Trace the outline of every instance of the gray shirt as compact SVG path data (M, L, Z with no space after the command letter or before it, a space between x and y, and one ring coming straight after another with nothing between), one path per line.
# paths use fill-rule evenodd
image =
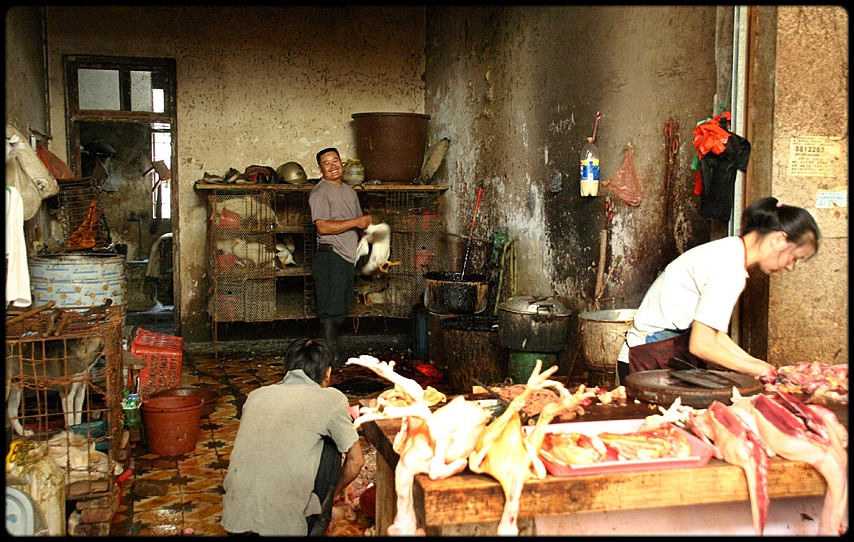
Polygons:
M318 220L346 220L355 218L363 215L357 193L352 187L344 183L338 184L321 179L312 189L309 196L312 223ZM357 249L360 236L358 228L353 228L339 234L317 234L318 244L329 244L333 246L333 250L348 262L355 264L357 257Z
M262 387L251 392L246 400L224 483L222 525L227 531L235 533L253 531L264 536L307 534L306 516L321 512L319 498L312 492L323 445L322 436L330 436L340 452L345 453L359 438L347 410L348 398L336 388L322 388L299 370L290 370L280 383Z

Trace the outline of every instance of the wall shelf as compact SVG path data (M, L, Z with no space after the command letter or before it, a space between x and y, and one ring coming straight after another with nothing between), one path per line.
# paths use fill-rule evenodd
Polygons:
M308 197L314 184L214 184L197 181L195 188L206 192L208 207L208 252L209 282L208 312L212 321L213 341L217 342L217 325L222 322L249 322L316 318L315 289L311 269L316 243L316 233L308 204ZM354 298L349 315L361 317L378 316L408 318L423 294L425 273L438 269L441 196L449 187L434 185L409 185L383 184L353 187L359 195L363 211L372 215L375 223L387 222L392 231L390 260L402 263L391 267L389 273L370 276L357 274ZM295 265L284 265L276 258L275 247L287 240L293 243ZM365 261L359 261L357 271Z

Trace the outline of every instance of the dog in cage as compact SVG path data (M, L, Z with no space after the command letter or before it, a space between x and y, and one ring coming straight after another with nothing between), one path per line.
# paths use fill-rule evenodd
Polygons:
M90 378L90 371L104 356L105 340L101 335L81 338L51 339L6 343L6 391L7 413L14 431L19 435L28 437L33 436L34 432L25 428L21 422L21 406L26 388L58 390L66 427L70 427L81 423L87 382Z

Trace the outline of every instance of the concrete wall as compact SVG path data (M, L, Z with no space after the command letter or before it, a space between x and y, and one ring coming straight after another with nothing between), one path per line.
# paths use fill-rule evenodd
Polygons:
M13 6L6 11L6 48L5 65L6 99L5 104L6 124L13 126L26 137L31 135L30 128L42 134L51 135L46 98L46 71L44 59L44 43L45 37L43 23L44 15L42 6ZM33 256L36 252L34 242L50 236L50 221L43 205L34 218L25 222L24 228L26 237L28 254Z
M178 194L173 202L173 225L179 258L175 263L177 327L188 342L209 340L205 252L206 211L204 198L192 186L206 172L222 174L232 167L241 171L253 163L275 167L291 159L302 163L310 178L319 176L314 154L326 146L338 146L344 158L356 156L351 114L368 111L423 112L424 32L424 7L170 7L52 6L47 8L48 50L52 102L51 117L58 146L51 149L64 158L65 121L62 54L160 57L177 59L177 162L172 168Z
M435 182L450 185L444 213L449 232L467 235L477 186L485 187L475 237L489 242L496 227L507 226L518 243L519 293L558 294L576 312L592 304L601 230L606 227L604 199L615 203L606 263L612 268L602 301L603 307L636 306L656 274L677 254L710 237L709 225L698 216L693 188L691 129L720 103L729 29L714 6L683 7L364 8L51 7L47 8L52 150L64 156L64 117L61 58L62 53L175 57L178 64L178 221L182 332L188 341L208 340L209 322L205 312L204 203L191 186L204 172L297 159L314 176L313 152L325 145L338 145L346 157L354 153L350 114L357 111L394 110L431 113L429 143L448 136L453 141ZM814 211L826 236L820 252L811 262L768 280L766 309L768 359L777 364L806 360L847 362L847 208L815 209L816 190L847 189L848 14L840 8L762 7L757 10L753 30L756 48L750 83L752 125L747 134L754 146L747 199L771 194ZM625 146L631 142L644 201L638 208L625 206L605 189L598 198L580 198L577 185L578 154L599 110L603 114L598 133L603 178L609 178L621 164ZM803 134L839 138L841 151L828 178L788 175L790 140ZM678 185L665 194L663 124L671 120L679 123ZM22 98L7 74L7 110L24 111L35 97ZM326 42L317 37L331 23L345 39ZM7 63L22 51L7 39ZM673 219L665 223L665 200Z
M5 114L7 124L11 124L26 135L29 126L46 134L50 133L45 102L46 88L44 56L43 8L39 6L14 6L6 10L6 54L5 58L6 94Z
M687 249L709 240L709 224L697 213L698 198L692 194L694 173L690 168L694 154L692 129L696 123L710 116L716 99L716 9L712 7L610 7L427 8L427 85L426 110L431 116L431 139L449 137L452 141L440 182L451 187L446 196L448 229L467 235L478 185L485 187L475 237L491 239L494 230L505 225L518 245L518 295L557 295L574 314L594 308L602 229L608 229L605 286L600 308L637 307L650 283L668 262ZM644 201L638 206L628 206L603 186L597 198L581 197L579 189L580 149L592 132L598 111L602 113L597 135L603 181L612 177L622 164L629 143ZM665 191L665 147L663 129L668 120L679 124L680 145L676 166L678 183ZM616 213L609 224L605 216L606 199ZM571 325L570 345L577 344L577 327ZM665 220L665 202L669 202L671 215Z
M848 13L843 7L814 7L792 6L777 8L774 65L777 70L769 70L767 66L758 66L759 73L773 75L773 140L769 149L771 157L771 194L785 203L805 207L814 215L822 231L822 243L818 254L808 262L799 264L793 272L775 274L770 279L769 296L768 361L777 365L788 365L801 361L848 363L848 276L849 218L848 207L817 208L818 191L847 192L849 171L849 28ZM824 175L816 175L820 167L810 168L809 175L795 173L792 169L792 141L807 136L816 136L838 146L838 153L829 153L819 160L830 162Z

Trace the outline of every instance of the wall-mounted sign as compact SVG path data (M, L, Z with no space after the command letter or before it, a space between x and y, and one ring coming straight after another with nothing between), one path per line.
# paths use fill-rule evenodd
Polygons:
M824 208L847 207L847 189L833 191L829 190L818 190L816 197L816 208Z
M790 139L790 146L789 175L811 177L834 177L832 166L840 157L840 148L838 140L820 136L801 136Z

